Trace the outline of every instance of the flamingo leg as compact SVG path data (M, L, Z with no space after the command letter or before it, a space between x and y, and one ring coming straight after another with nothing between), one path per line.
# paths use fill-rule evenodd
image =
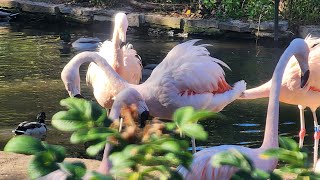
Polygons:
M192 152L193 154L196 153L196 144L195 139L193 136L191 139L192 148Z
M320 135L320 127L317 121L316 111L314 110L312 110L312 112L314 120L314 131L315 129L314 138L314 168L316 163L317 162L318 156L318 150Z
M300 127L299 138L299 148L302 148L303 147L304 139L306 133L305 124L304 113L304 109L307 107L300 105L298 105L300 112L300 125L301 129Z

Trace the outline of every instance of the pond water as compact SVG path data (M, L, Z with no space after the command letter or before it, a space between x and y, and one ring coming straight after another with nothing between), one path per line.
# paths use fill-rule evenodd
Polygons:
M72 49L65 49L57 39L60 32L67 30L71 32L73 41L80 37L98 37L103 40L110 38L110 24L92 27L70 27L59 25L41 25L2 24L0 28L0 148L1 151L5 144L14 134L10 131L23 121L34 120L37 113L41 111L46 112L49 120L57 112L63 109L59 104L60 99L68 97L67 93L60 78L60 73L65 64L78 52ZM216 39L212 38L202 38L204 43L213 44L208 48L212 56L224 61L231 67L232 71L225 69L227 81L231 84L242 79L246 80L248 88L254 87L263 83L270 79L275 66L284 48L274 48L272 41L256 43L255 40L243 40L231 38ZM229 105L221 112L225 118L208 120L202 123L210 134L207 142L198 142L199 145L208 146L227 144L235 144L256 147L261 144L263 136L267 105L267 99L257 100L238 100ZM127 38L133 45L142 58L144 64L159 63L174 46L190 38L181 38L149 36L144 33L131 29ZM279 133L297 137L299 129L299 112L297 106L281 104ZM48 121L49 133L47 139L49 143L66 145L69 149L70 155L78 157L83 155L84 150L83 146L69 145L69 134L55 130ZM313 126L311 113L307 110L306 114L308 134L305 141L306 145L312 152L313 138L312 130ZM94 99L91 89L87 87L84 81L87 65L81 66L82 90L84 96Z

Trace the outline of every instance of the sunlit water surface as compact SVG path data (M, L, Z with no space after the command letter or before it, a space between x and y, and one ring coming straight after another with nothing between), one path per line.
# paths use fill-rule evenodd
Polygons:
M68 97L67 93L60 78L60 73L65 64L77 53L74 49L64 48L58 39L60 32L67 30L71 32L73 41L80 37L98 37L103 40L111 38L110 30L110 24L96 27L81 27L73 28L54 25L42 27L36 26L29 27L25 25L13 24L9 25L0 25L0 151L13 135L12 130L22 121L34 120L37 113L41 111L47 112L49 133L46 140L50 143L67 145L70 156L79 157L84 155L84 145L69 145L69 134L55 130L50 124L51 117L57 112L63 109L59 104L60 99ZM254 87L263 83L270 79L275 66L284 48L274 48L272 42L257 43L253 40L225 39L203 38L202 42L212 44L212 46L208 48L212 56L222 60L228 64L232 70L225 69L227 81L231 84L242 79L246 80L248 88ZM238 100L229 105L221 112L225 118L209 120L202 122L209 134L208 142L198 142L198 145L209 146L228 144L242 145L252 147L257 147L262 143L267 107L267 98L257 100ZM128 41L132 43L143 60L143 65L154 63L160 63L172 47L188 39L181 38L148 36L144 34L140 34L135 30L131 29L127 36ZM281 104L279 132L296 138L299 130L299 112L297 106ZM308 134L305 141L307 147L311 150L312 143L312 114L307 110L306 115ZM91 89L87 87L84 80L87 67L87 64L82 66L80 71L82 79L82 95L94 99Z

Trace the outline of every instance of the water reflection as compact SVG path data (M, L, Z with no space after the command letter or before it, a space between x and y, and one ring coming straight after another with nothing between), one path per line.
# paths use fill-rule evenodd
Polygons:
M63 109L59 104L60 100L68 96L60 79L60 73L65 64L77 53L72 49L66 49L57 39L60 33L67 29L71 33L72 41L80 37L97 37L103 40L110 38L110 25L105 25L98 28L92 27L79 28L55 26L46 28L22 26L18 24L0 27L0 136L0 150L12 135L11 130L19 123L26 120L33 120L38 112L42 111L46 112L49 118L58 111ZM228 106L220 113L225 116L201 122L209 133L208 142L197 142L203 146L209 146L225 144L235 144L256 147L262 143L267 106L267 98L257 100L238 100ZM283 48L275 48L268 46L256 45L254 40L246 41L208 39L203 39L202 43L213 44L208 48L213 56L226 62L233 71L225 69L227 82L233 83L241 79L245 79L249 88L259 85L270 79L275 66ZM143 59L143 65L159 63L174 46L186 39L180 38L158 37L149 37L130 31L127 38L133 45ZM299 129L299 112L296 106L281 104L279 129L281 134L297 136ZM75 146L68 143L69 134L57 131L49 125L48 143L64 144L71 148L72 156L81 156L82 146ZM91 91L84 82L87 66L82 66L80 72L82 81L81 88L83 96L94 99ZM312 142L312 117L308 110L306 114L307 135L305 142L308 147Z

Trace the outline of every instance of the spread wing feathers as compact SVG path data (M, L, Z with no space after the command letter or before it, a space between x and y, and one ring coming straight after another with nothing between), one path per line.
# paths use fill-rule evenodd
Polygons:
M141 57L137 54L136 50L127 48L124 48L123 55L124 53L124 65L127 66L128 66L130 62L131 63L133 67L134 65L135 69L139 69L141 73L142 67L143 69Z
M225 81L225 74L223 69L214 61L216 59L209 56L203 56L197 61L191 62L183 64L172 71L172 76L175 82L176 80L176 85L180 92L187 90L197 93L213 92L219 90L219 82Z
M142 78L142 67L143 69L141 58L134 49L125 47L123 51L124 57L123 55L124 61L123 60L126 73L124 74L123 75L125 80L132 84L139 84L139 83ZM128 77L125 77L126 76Z
M191 40L178 45L173 48L168 54L165 58L153 71L149 79L154 79L176 70L182 66L186 67L187 66L191 66L187 69L192 69L193 73L191 74L200 73L204 69L198 69L199 65L203 67L208 65L209 68L206 68L205 71L213 71L218 70L218 75L222 71L224 76L224 72L220 66L220 68L212 64L218 64L229 69L231 68L227 64L220 60L210 56L210 52L206 48L207 44L197 45L193 45L200 40L195 38L195 40ZM193 67L194 63L200 63L194 66ZM213 65L216 68L211 69ZM190 63L190 65L187 64ZM203 65L200 64L203 63Z
M200 56L196 61L184 63L179 66L175 67L171 67L166 69L167 73L160 74L152 73L151 77L148 79L151 83L155 83L158 78L158 86L161 86L158 97L161 104L165 106L170 104L178 107L191 105L197 109L205 109L214 111L218 112L235 99L235 92L231 91L227 91L222 94L215 94L215 92L223 91L230 88L230 86L226 84L222 67L217 64L212 57L208 56Z
M175 46L167 55L164 60L160 63L160 67L164 64L170 63L171 66L175 64L181 65L179 64L183 63L181 61L185 62L188 61L198 61L197 57L206 56L210 56L210 52L208 51L206 47L212 45L207 44L193 45L197 42L201 40L199 39L193 39L195 40L190 40ZM222 61L217 59L214 59L215 62L229 69L230 69L230 67Z

